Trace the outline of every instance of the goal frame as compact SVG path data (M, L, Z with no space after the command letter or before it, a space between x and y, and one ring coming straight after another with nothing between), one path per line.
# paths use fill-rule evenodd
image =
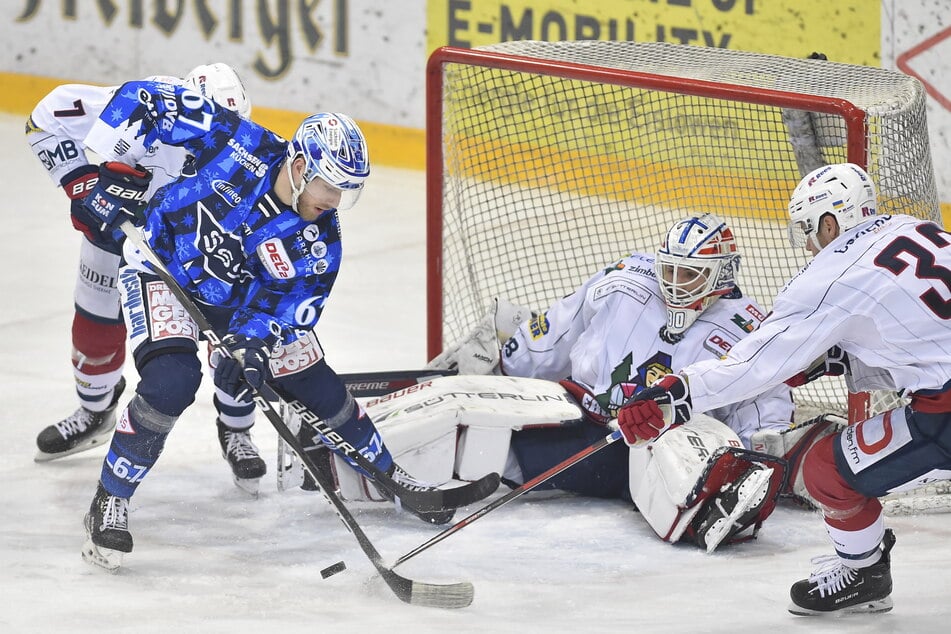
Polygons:
M432 359L443 350L443 219L442 212L444 177L443 129L442 125L443 69L448 64L464 64L510 71L526 71L536 74L693 96L835 115L844 120L846 135L846 159L867 169L867 112L846 99L820 96L784 91L616 69L562 61L544 60L505 53L445 46L434 50L426 64L426 201L427 282L426 295L427 359ZM869 403L868 393L848 393L848 419L854 421L867 418Z

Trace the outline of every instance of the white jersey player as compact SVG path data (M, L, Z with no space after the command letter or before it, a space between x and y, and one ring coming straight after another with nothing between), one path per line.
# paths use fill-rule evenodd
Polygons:
M660 378L698 360L719 358L756 328L765 316L764 308L741 293L735 280L740 258L732 232L717 216L707 214L682 220L671 227L657 255L633 254L596 274L572 294L527 320L528 312L501 301L469 338L433 360L429 367L457 369L463 374L488 373L499 358L497 331L502 333L501 365L502 374L560 382L587 414L570 424L560 425L519 418L506 446L511 455L505 475L514 484L526 482L606 435L604 428L622 404ZM668 434L650 449L610 446L549 481L546 486L592 496L632 499L659 537L673 543L685 538L711 551L726 541L736 541L745 528L756 530L773 509L785 474L781 462L750 447L764 448L769 437L782 448L794 413L790 390L783 384L708 410L707 416ZM381 432L389 445L402 446L399 435L413 429L412 425L401 427L381 412ZM496 446L475 447L470 421L465 448L457 451L456 470L475 453L493 454ZM427 414L434 420L439 418L434 408ZM403 405L405 412L417 407Z
M818 377L829 364L827 350L836 345L838 361L846 366L850 390L899 389L912 397L910 405L880 414L825 438L813 446L803 463L804 484L820 505L836 554L815 560L820 565L809 578L792 585L790 611L798 615L846 611L885 611L891 608L890 552L895 536L885 528L879 496L951 477L951 298L951 236L938 225L902 215L877 215L877 199L871 178L859 166L847 163L822 167L806 175L794 191L789 205L791 243L808 248L815 258L785 285L762 327L731 349L722 361L703 361L683 368L676 395L661 391L644 395L618 417L629 442L651 437L677 417L661 410L676 398L698 409L713 408L778 384L796 372Z
M120 311L116 283L122 250L121 237L104 231L85 214L81 201L98 179L98 166L90 163L83 141L118 87L69 84L57 87L36 105L26 126L27 141L55 183L62 186L70 200L73 225L84 234L74 295L75 312L72 327L72 362L80 408L61 421L44 429L38 436L36 461L47 461L91 448L107 441L116 422L116 407L125 384L122 373L125 357L125 328ZM219 440L240 486L251 489L267 468L250 439L249 429L253 423L253 406L239 405L224 393L217 393L215 402L218 410ZM248 118L252 107L237 73L227 64L217 63L195 67L184 79L165 76L149 78L187 86ZM155 191L189 169L189 155L183 148L159 144L152 148L129 147L120 160L129 165L139 164L153 175L146 195L151 198Z

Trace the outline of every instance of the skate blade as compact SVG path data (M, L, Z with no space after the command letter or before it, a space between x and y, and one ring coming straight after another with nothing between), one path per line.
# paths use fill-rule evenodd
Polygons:
M880 600L864 602L856 605L832 611L823 611L811 610L792 603L788 606L788 611L793 614L799 616L837 617L855 614L871 614L889 612L893 607L893 602L890 597L886 597Z
M744 515L753 505L758 493L761 489L768 488L773 471L772 467L755 471L748 481L753 485L753 493L740 500L728 516L717 521L706 534L706 550L708 554L713 552L727 536L733 528L738 519Z
M249 495L254 498L258 498L259 494L261 478L240 478L233 476L234 484L240 489Z
M101 548L93 543L91 538L87 538L83 546L82 555L83 560L92 565L96 566L114 574L118 571L121 566L124 553L116 550L105 548Z
M47 453L37 449L36 453L34 457L34 462L46 462L54 460L77 453L89 450L111 441L114 426L98 434L89 438L66 451L54 453Z

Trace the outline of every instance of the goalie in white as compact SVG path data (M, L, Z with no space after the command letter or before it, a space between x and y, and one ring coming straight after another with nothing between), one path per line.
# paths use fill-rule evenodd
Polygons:
M633 254L593 276L576 291L539 316L500 300L470 336L432 361L432 368L455 369L466 375L499 372L499 339L503 339L501 369L508 377L463 376L437 379L365 404L395 456L435 482L454 475L465 480L500 470L513 486L529 480L603 437L617 408L655 380L694 361L717 358L756 327L766 311L740 293L735 281L739 258L731 230L715 216L708 214L679 221L671 228L658 255ZM785 468L785 455L798 464L807 446L829 433L834 424L826 420L789 430L794 408L787 386L778 386L760 396L714 410L664 435L649 448L631 450L620 444L612 445L542 485L585 495L633 500L658 537L673 543L686 538L712 552L719 544L750 536L772 511L779 491L790 492L799 470ZM343 494L352 499L368 499L361 482L340 482Z

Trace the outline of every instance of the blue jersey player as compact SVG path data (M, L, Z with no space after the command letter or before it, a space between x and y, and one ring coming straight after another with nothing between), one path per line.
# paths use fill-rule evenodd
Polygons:
M87 199L90 210L112 225L127 212L137 216L148 243L235 353L235 359L213 360L215 385L240 400L250 400L250 392L265 380L285 399L301 401L383 472L402 476L372 423L325 360L314 330L337 275L342 253L338 213L355 205L369 172L366 141L353 119L338 113L319 113L305 118L290 142L183 87L157 82L130 82L119 89L86 139L86 145L105 158L96 188ZM197 326L128 240L119 279L122 306L139 379L135 395L119 419L101 473L100 482L85 523L88 538L82 554L89 562L115 569L134 545L128 527L128 501L158 459L174 423L193 401L201 379ZM122 155L139 147L166 144L185 147L195 160L176 180L157 191L147 203L137 203L149 180L148 172L118 162Z

